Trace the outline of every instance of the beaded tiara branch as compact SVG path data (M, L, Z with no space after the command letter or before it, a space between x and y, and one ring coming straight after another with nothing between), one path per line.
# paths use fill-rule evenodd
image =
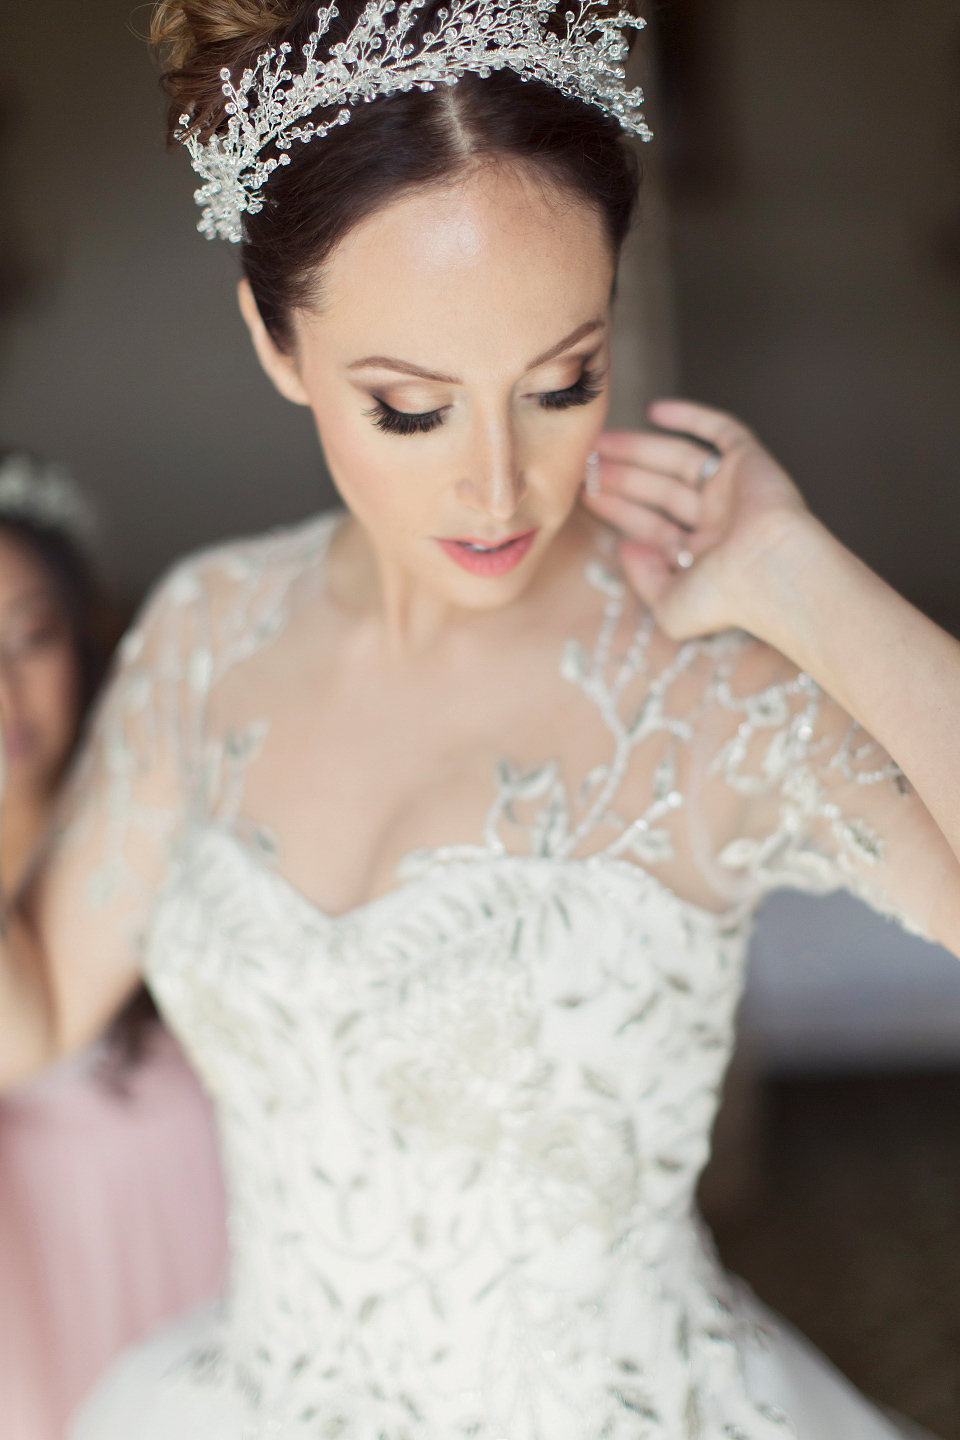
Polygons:
M349 122L352 106L398 92L429 91L440 85L453 85L468 72L486 78L495 70L511 69L524 81L540 80L571 97L596 106L644 141L653 138L641 115L642 90L625 88L626 29L642 29L646 22L625 12L604 16L600 0L581 0L564 17L566 31L561 37L546 29L554 7L545 0L454 0L436 12L434 28L415 44L411 38L428 0L370 0L346 40L330 46L327 59L317 58L320 45L338 11L333 3L318 9L317 27L303 48L305 67L296 75L287 68L290 44L266 50L235 84L228 68L221 71L228 120L225 132L202 141L189 115L181 116L179 133L204 184L195 194L203 214L197 228L210 239L221 237L235 243L243 240L242 215L263 209L262 190L276 168L290 163L291 146L326 136L333 127ZM308 123L313 111L337 108L331 118ZM272 144L278 153L264 157L262 152Z

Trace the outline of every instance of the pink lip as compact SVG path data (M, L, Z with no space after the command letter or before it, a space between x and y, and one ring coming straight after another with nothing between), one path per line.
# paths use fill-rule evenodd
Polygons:
M517 567L527 555L538 533L536 528L507 538L494 544L481 538L467 537L455 539L437 538L437 543L448 556L464 569L474 574L484 576L498 576L506 573ZM486 548L475 549L471 546L481 546Z

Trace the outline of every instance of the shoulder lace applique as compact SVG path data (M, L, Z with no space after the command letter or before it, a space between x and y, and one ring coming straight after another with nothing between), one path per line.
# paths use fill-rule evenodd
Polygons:
M920 933L868 877L885 861L885 844L879 829L865 818L851 813L841 801L849 801L858 788L889 786L902 796L911 792L902 770L860 726L836 708L809 674L802 672L747 696L735 696L731 683L731 661L720 664L713 694L720 708L739 720L735 733L721 748L709 767L730 787L749 799L775 795L779 800L776 824L765 836L743 836L725 845L718 857L719 866L748 880L755 896L782 886L821 893L844 887L881 912Z
M499 760L496 794L486 817L482 846L451 846L415 851L402 862L399 873L408 877L437 862L514 853L504 837L520 835L531 856L562 859L573 856L598 829L612 830L616 838L592 853L617 858L629 857L648 865L674 858L672 834L660 822L685 803L678 785L677 747L693 740L695 716L670 713L670 690L701 655L722 653L730 644L729 636L712 637L683 644L659 673L652 676L642 699L631 706L626 700L637 677L650 674L648 651L656 627L652 614L645 610L622 659L613 655L614 643L626 609L627 585L598 559L586 565L586 580L606 598L602 620L592 651L571 638L564 648L559 670L563 679L579 687L599 712L613 740L613 756L590 770L574 798L556 760L522 771L509 757ZM614 807L636 749L656 735L666 738L665 750L652 772L650 802L641 815L627 820ZM539 799L543 802L529 823L520 817L520 806Z
M288 618L292 586L325 555L337 518L329 514L296 529L208 552L178 565L147 605L142 618L120 645L117 674L105 698L84 763L87 773L101 771L101 783L79 777L78 789L106 814L100 861L87 882L91 901L101 905L121 891L153 890L184 824L195 817L235 824L247 770L269 731L266 720L213 735L208 731L206 709L212 689L232 669L282 633ZM92 820L83 803L72 818L65 836ZM272 836L256 827L252 838L268 853L274 848Z
M681 749L691 753L713 729L704 719L720 719L716 755L707 756L706 771L748 801L772 800L772 821L764 834L743 833L702 858L708 880L739 909L752 909L766 892L781 885L820 893L843 887L912 930L917 929L867 876L884 862L884 843L878 827L849 809L855 790L891 785L902 794L909 790L900 768L802 672L739 696L732 683L739 661L759 644L743 632L731 631L681 644L661 670L652 674L648 651L657 628L650 612L644 612L621 659L613 648L629 595L625 583L598 559L586 566L587 581L605 597L603 618L592 650L573 639L566 643L560 666L561 677L580 688L600 714L613 740L612 757L594 767L573 796L554 759L523 770L507 757L498 762L495 796L486 818L483 843L415 851L400 864L398 875L408 879L437 863L517 853L517 838L526 854L563 860L580 853L599 830L615 836L588 853L654 867L676 859L676 835L667 821L692 800L680 783ZM617 810L618 795L639 746L657 736L663 745L651 769L649 802L640 815L625 817ZM679 704L673 688L703 658L704 680ZM642 699L630 701L639 677L649 677ZM697 815L697 826L710 830L711 815ZM523 811L531 802L540 802L529 821ZM710 804L698 788L695 809Z

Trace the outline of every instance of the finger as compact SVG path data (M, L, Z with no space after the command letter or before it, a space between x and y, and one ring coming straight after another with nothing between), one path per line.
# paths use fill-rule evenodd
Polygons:
M619 547L620 560L628 580L645 604L656 612L665 594L675 581L674 573L665 557L653 547L627 540L622 542Z
M689 536L683 528L651 509L614 495L604 493L595 497L584 496L584 500L590 509L615 528L620 530L626 538L653 546L674 561L677 554L689 546Z
M689 487L698 488L705 478L704 469L705 461L714 456L715 452L680 436L670 436L645 432L639 432L628 438L633 442L630 446L615 444L608 446L604 435L599 442L599 453L602 460L615 463L631 464L673 476Z
M753 438L751 431L734 417L724 412L684 400L663 399L652 403L649 412L651 420L664 428L687 432L718 448L722 452L750 442Z
M630 465L604 463L600 476L602 492L631 500L635 503L655 508L686 529L695 528L701 520L702 501L698 492L676 478Z

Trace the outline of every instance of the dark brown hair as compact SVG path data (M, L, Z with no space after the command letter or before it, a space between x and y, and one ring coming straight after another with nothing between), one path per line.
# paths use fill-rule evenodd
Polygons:
M289 351L292 345L291 313L318 297L318 268L354 226L408 190L441 183L471 165L487 160L526 165L561 192L577 197L601 215L614 257L618 255L631 223L638 194L639 164L618 123L597 107L565 96L547 84L524 81L505 69L484 79L468 74L452 87L396 94L353 108L349 124L335 127L326 138L292 147L289 164L274 171L263 192L264 209L245 218L242 262L263 319L279 348ZM162 0L155 10L152 35L166 55L164 86L171 99L169 134L174 140L183 114L206 139L227 121L220 71L225 67L236 77L269 46L291 43L291 68L316 25L317 0L294 4L276 0ZM362 0L342 0L325 44L345 40L362 8ZM418 35L430 30L441 0L430 0L419 16Z

